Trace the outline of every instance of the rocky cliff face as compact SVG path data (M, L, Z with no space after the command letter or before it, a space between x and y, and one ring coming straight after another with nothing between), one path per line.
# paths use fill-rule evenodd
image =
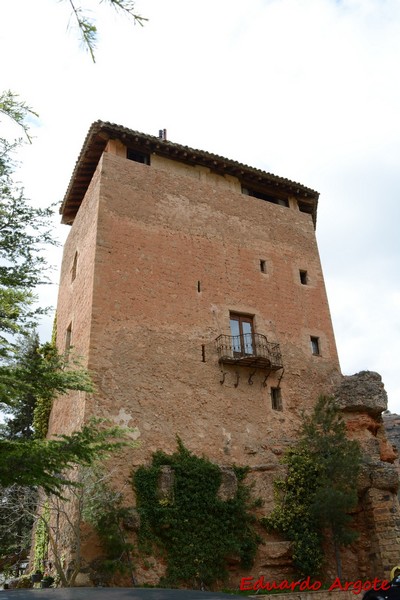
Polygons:
M385 411L382 416L385 430L388 441L388 445L397 453L397 457L394 462L395 467L396 466L399 477L400 477L400 415L393 413L389 411ZM398 493L400 499L400 489Z
M387 436L388 440L395 447L400 454L400 415L393 413L389 411L385 411L383 415L383 421Z
M400 513L397 493L399 485L398 462L398 451L387 434L382 416L387 409L387 395L379 374L367 371L363 371L354 375L344 377L335 395L338 404L343 411L350 437L359 441L363 454L363 464L358 483L359 493L359 506L355 520L361 534L357 544L358 565L360 576L368 576L372 573L379 573L388 577L391 569L397 563L400 545ZM391 430L398 432L398 442L400 448L400 417L396 414L397 419L389 419Z

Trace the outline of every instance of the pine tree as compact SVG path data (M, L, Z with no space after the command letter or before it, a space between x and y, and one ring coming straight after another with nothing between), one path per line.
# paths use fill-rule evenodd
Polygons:
M19 394L16 394L12 401L9 387L7 390L8 394L7 403L7 413L4 424L0 425L0 438L6 438L11 440L20 439L32 439L34 435L33 423L35 410L37 402L37 397L30 385L29 388L21 389ZM40 356L39 351L40 347L39 338L37 333L33 333L32 335L21 340L20 353L20 357L16 359L16 365L20 373L22 369L29 373L37 373L40 360Z

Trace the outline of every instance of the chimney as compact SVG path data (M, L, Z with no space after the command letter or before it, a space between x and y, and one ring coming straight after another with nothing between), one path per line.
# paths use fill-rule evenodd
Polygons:
M160 129L159 132L158 136L160 140L167 141L167 130L165 129Z

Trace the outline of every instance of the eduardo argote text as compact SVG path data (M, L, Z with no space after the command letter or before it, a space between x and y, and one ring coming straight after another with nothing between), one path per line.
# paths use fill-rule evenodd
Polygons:
M322 587L322 583L317 580L312 581L310 577L300 581L295 581L291 582L287 580L283 580L280 582L267 580L262 576L257 579L250 577L245 577L241 578L240 587L240 591L261 590L265 590L269 591L276 590L287 590L292 592L297 591L317 591ZM337 577L330 586L327 591L351 591L356 595L372 589L376 591L386 591L390 589L390 584L388 580L383 580L376 578L372 580L367 580L343 581Z

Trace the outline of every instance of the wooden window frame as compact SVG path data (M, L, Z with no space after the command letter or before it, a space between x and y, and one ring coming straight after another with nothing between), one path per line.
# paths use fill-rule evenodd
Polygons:
M252 315L242 314L243 313L230 312L230 321L237 321L239 326L240 351L236 351L233 347L233 355L237 357L248 356L255 354L254 322L254 319ZM252 353L246 352L245 335L249 335L243 332L243 323L250 324L252 343ZM232 337L237 337L232 334L232 328L231 333Z
M316 336L310 336L310 340L312 355L315 356L319 356L321 355L320 338Z
M277 387L271 387L271 405L273 410L281 411L283 410L282 399L281 388Z

